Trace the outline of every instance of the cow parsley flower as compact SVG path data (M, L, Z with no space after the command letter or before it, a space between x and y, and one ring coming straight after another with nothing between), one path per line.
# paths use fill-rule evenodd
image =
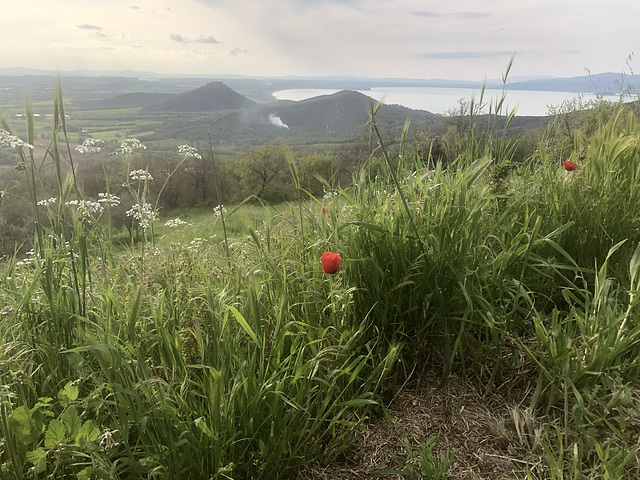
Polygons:
M198 153L197 149L186 144L178 147L178 152L186 157L190 157L200 159L202 159L202 156Z
M222 205L219 205L214 208L214 215L217 217L221 217L222 215L227 213L227 209Z
M0 129L0 146L6 146L15 148L25 146L33 150L33 146L25 142L16 136L12 135L7 131L3 129Z
M86 221L90 220L94 214L99 214L103 211L103 207L100 203L92 201L86 200L71 200L65 203L66 206L75 207L76 211L80 215L81 220Z
M131 209L126 212L126 215L134 218L139 224L142 229L145 230L151 226L152 222L158 218L158 214L151 205L143 201L142 204L137 204L133 205Z
M43 206L48 207L57 202L57 198L55 197L51 197L51 198L38 201L37 204L39 206Z
M75 150L82 154L87 153L99 153L102 148L97 145L105 143L103 140L88 138L82 144L77 146Z
M134 152L134 150L141 149L146 149L146 146L141 143L138 139L134 138L126 138L121 144L120 148L115 151L114 154L130 154Z
M150 181L154 180L150 173L145 170L141 169L140 170L136 170L132 171L129 175L132 180L146 181Z
M176 219L168 220L165 224L165 226L172 228L182 225L192 225L178 218L174 218Z
M106 204L112 206L118 206L120 203L120 199L118 196L110 194L104 193L98 193L98 203L102 204Z

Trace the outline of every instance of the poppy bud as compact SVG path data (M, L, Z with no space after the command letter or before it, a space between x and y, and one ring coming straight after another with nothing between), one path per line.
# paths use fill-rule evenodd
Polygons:
M321 206L321 212L324 213L328 213L329 210L328 207L324 206Z
M341 261L341 257L339 254L331 252L324 252L322 256L322 267L324 272L328 274L332 274L336 273L339 269Z
M565 161L562 161L562 164L565 170L570 171L571 171L577 168L578 166L578 165L571 161L567 161L569 160Z

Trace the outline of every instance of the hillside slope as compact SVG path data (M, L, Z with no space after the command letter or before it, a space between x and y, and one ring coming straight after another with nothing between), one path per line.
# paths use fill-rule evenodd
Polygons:
M336 143L353 140L365 130L370 114L370 100L374 106L378 103L361 93L350 91L342 91L331 95L327 95L299 101L279 101L266 104L255 104L250 107L230 112L219 118L212 130L213 139L222 143L238 145L260 145L268 141L282 140L292 144ZM421 128L428 128L439 123L439 116L422 110L413 110L395 105L383 105L378 112L377 121L382 129L400 132L406 120L410 119L412 127ZM210 122L199 118L181 118L179 123L165 123L166 133L157 128L155 133L161 136L171 133L195 140L206 139Z
M145 108L145 111L156 112L208 112L213 111L246 108L255 105L254 102L239 94L221 82L211 82L201 87L181 94L160 103Z

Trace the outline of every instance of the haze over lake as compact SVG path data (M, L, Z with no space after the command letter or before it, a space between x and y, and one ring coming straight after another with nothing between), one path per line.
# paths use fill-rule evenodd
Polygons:
M385 104L397 104L413 109L426 110L433 113L442 114L458 105L458 100L462 98L469 99L473 96L478 102L481 89L423 87L385 87L358 91L379 101L383 99ZM563 102L581 95L584 101L597 98L594 94L587 93L579 94L570 92L507 90L504 113L517 106L517 116L547 116L548 105L559 105ZM279 100L289 100L298 101L323 95L329 95L340 91L329 89L288 89L274 92L273 96ZM484 104L492 100L494 104L502 96L502 90L486 88L484 95ZM618 100L613 95L610 100Z

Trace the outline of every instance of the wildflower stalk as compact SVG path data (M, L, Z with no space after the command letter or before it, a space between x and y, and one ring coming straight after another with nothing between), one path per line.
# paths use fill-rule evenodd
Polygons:
M211 134L211 130L214 125L224 117L220 117L212 122L209 127L208 132L209 145L212 164L212 169L213 173L217 199L218 205L222 206L221 196L220 191L219 184L213 150ZM229 247L226 226L224 213L224 209L220 207L220 216L222 224L224 238L226 257L229 258Z

